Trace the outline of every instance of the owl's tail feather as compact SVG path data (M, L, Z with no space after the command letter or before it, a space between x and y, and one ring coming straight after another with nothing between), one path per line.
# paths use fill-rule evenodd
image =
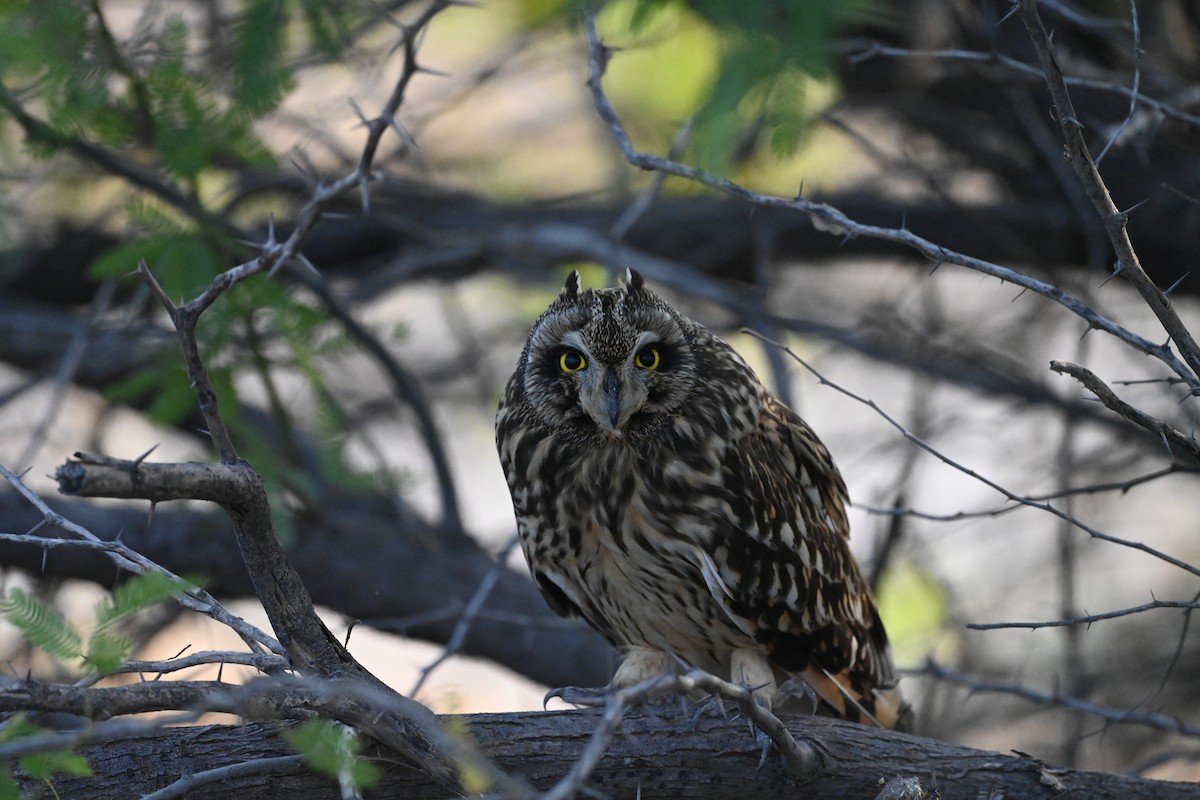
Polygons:
M864 692L855 688L848 670L835 674L811 663L800 675L820 700L838 717L899 731L908 732L912 730L913 722L912 708L903 698L897 686L879 689L869 688Z

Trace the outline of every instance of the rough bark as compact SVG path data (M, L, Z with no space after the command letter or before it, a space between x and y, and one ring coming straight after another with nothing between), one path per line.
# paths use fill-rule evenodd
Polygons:
M826 764L815 780L800 786L784 772L774 754L760 767L760 747L743 720L722 719L711 709L695 718L696 710L669 706L658 712L630 716L587 785L609 797L743 799L750 797L877 798L883 784L898 777L916 777L924 789L943 798L1003 797L1007 800L1073 797L1171 800L1196 797L1195 784L1167 783L1114 774L1056 769L1029 757L988 752L824 718L788 717L789 727L798 738L814 743ZM85 749L94 774L85 778L55 778L54 787L62 797L125 798L156 790L185 775L244 761L293 754L275 728L254 724L238 726L209 726L164 730L160 735L131 738ZM561 778L575 761L599 720L597 712L570 711L469 715L457 718L474 742L503 769L543 791ZM331 779L301 770L292 774L231 778L195 788L183 796L192 800L288 798L292 800L336 799L338 793ZM444 798L445 790L413 769L387 763L385 777L366 797ZM28 782L34 797L52 796L45 784Z

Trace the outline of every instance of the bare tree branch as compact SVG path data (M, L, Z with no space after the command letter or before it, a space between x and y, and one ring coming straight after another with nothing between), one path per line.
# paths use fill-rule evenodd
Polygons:
M1117 209L1083 138L1081 123L1076 113L1060 69L1056 52L1038 14L1035 0L1020 0L1021 15L1039 57L1066 144L1068 160L1101 219L1117 255L1116 273L1123 275L1133 284L1159 320L1195 376L1200 376L1200 347L1172 307L1166 295L1147 276L1134 249L1126 228L1128 213ZM1199 388L1189 379L1189 385L1194 389Z
M819 230L848 239L861 236L884 240L907 246L939 265L946 263L954 264L1009 282L1053 300L1084 320L1088 326L1108 333L1135 349L1161 361L1186 382L1191 389L1200 391L1200 376L1176 356L1168 346L1155 344L1100 314L1077 298L1058 287L1003 266L955 252L902 228L890 228L859 223L832 206L808 200L801 196L788 199L757 193L707 171L637 150L603 90L601 82L611 51L598 39L593 14L584 15L584 25L589 43L589 85L597 111L624 155L633 166L652 172L665 172L745 200L757 206L788 209L805 214Z
M1044 628L1083 625L1090 625L1095 622L1118 618L1157 609L1200 609L1200 601L1172 601L1156 599L1138 606L1096 614L1089 614L1067 619L1026 622L969 623L965 626L970 630L1025 629L1034 630Z
M1079 365L1054 359L1049 366L1053 371L1073 377L1096 396L1104 406L1148 431L1159 436L1167 446L1168 453L1175 457L1177 451L1200 464L1200 443L1193 437L1185 435L1168 424L1151 416L1121 400L1101 379L1089 370Z
M975 692L986 692L1013 695L1041 705L1059 707L1088 714L1100 718L1107 724L1122 724L1139 725L1200 738L1200 726L1191 725L1166 714L1128 709L1108 708L1077 697L1037 690L1021 684L976 679L957 673L930 659L921 670L907 671L912 675L928 675L969 689Z
M1143 543L1105 533L1085 523L1076 517L1046 502L1037 501L1011 491L976 471L955 461L912 433L885 411L873 400L861 396L826 378L791 349L781 344L775 344L812 374L819 382L869 408L911 442L947 465L980 482L998 492L1011 502L1044 511L1067 522L1096 539L1140 551L1200 578L1200 568Z

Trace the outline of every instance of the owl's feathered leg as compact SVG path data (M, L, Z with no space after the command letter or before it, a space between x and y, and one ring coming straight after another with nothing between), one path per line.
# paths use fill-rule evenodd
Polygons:
M610 686L615 689L628 688L649 679L673 672L668 654L662 650L635 646L630 647L612 679Z
M730 681L750 688L759 704L770 710L774 704L777 693L777 689L773 669L763 653L756 648L745 648L732 651L730 662Z

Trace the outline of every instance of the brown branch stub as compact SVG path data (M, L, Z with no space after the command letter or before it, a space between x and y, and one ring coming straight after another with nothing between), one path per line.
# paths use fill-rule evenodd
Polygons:
M1200 348L1190 332L1175 312L1166 294L1158 288L1145 272L1129 237L1126 226L1127 214L1117 208L1084 140L1082 132L1083 126L1076 113L1052 41L1038 14L1036 0L1020 0L1020 12L1031 40L1037 52L1066 145L1067 158L1102 222L1117 255L1117 273L1121 274L1137 289L1176 345L1194 375L1200 376Z
M65 495L127 499L144 499L155 503L164 501L193 499L213 502L227 508L241 506L253 498L253 482L247 470L219 463L163 463L121 459L78 451L72 460L68 460L56 470L54 477L59 482L59 491Z
M1076 364L1059 360L1050 361L1050 368L1055 372L1073 377L1096 396L1099 401L1107 408L1151 433L1162 438L1171 449L1172 456L1181 453L1200 464L1200 443L1168 424L1132 406L1121 399L1097 376L1086 368Z

